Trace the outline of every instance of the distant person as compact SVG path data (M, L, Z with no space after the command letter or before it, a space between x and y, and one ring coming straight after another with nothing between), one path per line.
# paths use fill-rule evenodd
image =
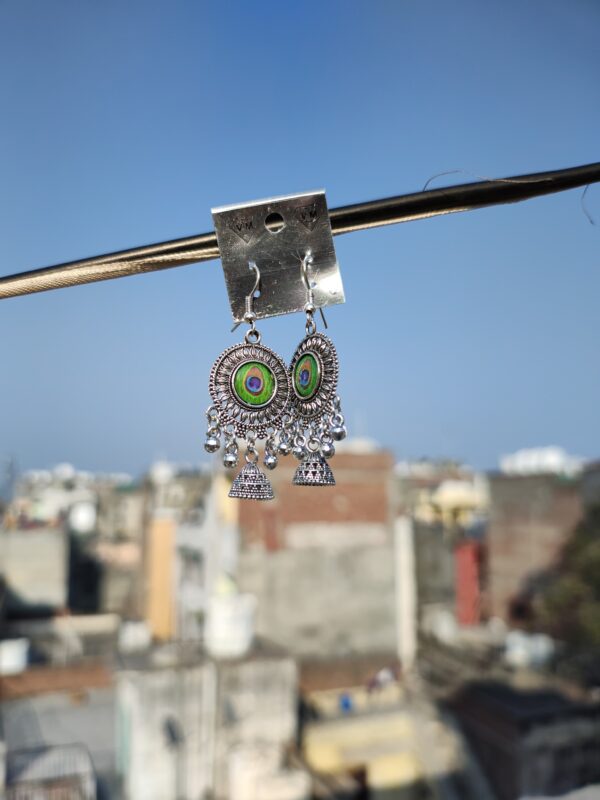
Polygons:
M352 697L349 692L342 692L339 697L339 708L342 714L347 714L352 713L354 706L353 702Z
M370 694L383 688L399 681L400 673L400 666L398 665L392 667L385 667L379 670L367 683L367 691Z

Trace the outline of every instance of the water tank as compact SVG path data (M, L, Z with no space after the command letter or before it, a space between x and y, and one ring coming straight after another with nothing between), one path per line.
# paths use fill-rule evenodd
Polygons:
M257 602L255 596L250 594L232 594L230 595L214 595L209 599L205 635L206 646L210 654L217 658L238 658L246 654L251 648L254 636L254 622Z
M27 666L29 643L28 639L24 638L10 639L0 641L0 675L13 675L23 672Z

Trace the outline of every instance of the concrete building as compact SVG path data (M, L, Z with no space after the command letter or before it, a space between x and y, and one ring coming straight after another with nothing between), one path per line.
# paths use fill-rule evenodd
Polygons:
M456 531L447 529L440 523L429 524L418 520L414 522L415 538L415 565L419 610L421 623L431 609L440 609L453 614L456 602L456 579L454 553L456 538Z
M86 748L76 745L66 745L51 747L40 747L22 750L12 753L7 760L6 769L6 795L0 795L8 800L28 800L34 798L74 798L80 800L98 800L97 784L92 761Z
M377 687L347 686L340 704L340 692L324 691L311 692L307 697L319 713L304 726L302 751L308 765L324 778L333 779L341 788L339 793L325 796L356 798L367 797L379 800L495 800L457 727L419 692L393 680L391 676Z
M394 488L393 459L389 453L373 448L353 452L351 445L345 450L340 450L331 463L337 483L336 487L312 488L291 485L297 462L290 457L280 460L280 465L269 477L273 482L276 499L266 504L241 501L238 506L241 545L238 573L239 588L258 597L257 630L301 658L328 658L380 652L395 654L397 649L396 555L394 537Z
M228 518L232 510L226 505L233 502L227 498L228 484L222 474L217 474L209 485L201 475L201 493L195 494L188 489L193 498L191 507L181 507L186 495L168 488L168 483L161 484L160 491L163 501L174 498L175 506L158 506L149 510L144 537L144 616L152 635L157 641L182 640L202 640L211 596L224 590L236 591L233 581L237 569L239 541L237 525Z
M59 464L51 470L31 470L20 476L15 488L14 496L10 502L5 521L5 527L61 527L67 519L72 518L75 524L69 527L73 530L82 533L88 533L94 530L97 522L98 498L104 494L110 495L116 488L133 483L131 477L125 474L96 474L85 471L77 470L70 464Z
M95 566L98 575L97 608L98 613L115 613L125 618L138 619L143 617L144 584L143 579L143 549L140 542L129 540L116 541L112 539L99 538L85 545L85 554Z
M117 678L119 716L117 749L121 756L120 768L125 798L133 800L169 800L177 798L199 798L209 794L214 797L235 800L243 795L230 791L239 784L239 771L244 769L243 753L261 751L261 758L270 765L262 771L265 779L278 775L283 781L286 773L283 767L284 748L293 741L296 718L296 670L294 662L285 653L257 643L245 657L231 661L209 659L194 647L170 645L146 654L127 658ZM254 800L267 800L267 795L257 790Z
M56 784L56 796L60 796L58 789L75 785L86 787L82 797L95 799L97 787L98 800L119 797L114 744L116 717L111 675L107 669L96 663L29 669L18 675L0 676L0 712L1 730L6 749L8 797L51 796L48 785ZM18 789L23 783L32 791L31 782L45 783L49 795L24 794L27 788ZM94 793L89 789L92 776Z
M582 483L580 475L572 477L553 474L527 475L498 475L490 476L491 507L487 541L488 595L490 614L508 621L526 616L528 595L540 577L553 566L563 547L583 515Z
M596 784L594 785L590 785L584 788L558 795L549 796L523 797L522 800L557 800L557 796L561 800L598 800L600 797L600 784Z
M8 785L14 793L28 780L66 788L79 781L80 767L73 772L76 752L71 758L72 749L88 752L98 799L173 800L200 798L209 792L214 798L232 800L276 800L275 790L291 800L309 800L308 778L286 768L284 755L294 739L296 729L297 679L295 662L284 652L254 639L247 651L231 659L213 658L197 644L175 642L149 648L144 644L119 652L118 665L81 653L70 653L66 664L29 667L16 674L0 674L0 737L5 747ZM248 782L258 781L254 794L243 793ZM84 793L84 797L95 800L96 794Z
M555 796L600 781L600 706L576 702L552 689L525 690L490 681L467 684L455 697L452 707L468 737L472 747L487 775L499 800L517 800L524 797Z
M22 671L29 665L61 666L83 659L87 661L95 659L102 659L109 661L115 654L119 638L120 618L113 614L74 615L64 614L45 618L36 618L14 619L6 621L3 632L9 638L5 641L13 642L17 639L22 639L27 643L28 657L18 671Z
M31 529L0 529L0 577L5 583L8 590L10 607L16 613L26 614L28 607L46 606L56 609L64 608L67 604L68 582L68 563L69 547L66 532L61 528L46 528L40 527Z
M409 516L419 523L429 525L441 525L449 529L458 527L471 530L482 525L486 518L489 501L489 496L486 476L473 470L465 465L450 461L421 460L413 462L401 462L396 465L395 470L397 489L397 510L399 514Z
M483 547L489 503L489 491L486 477L463 465L452 462L423 460L397 464L395 469L398 493L397 498L398 513L412 520L414 531L414 568L416 587L418 621L421 632L444 636L444 629L464 625L476 625L481 621L483 613Z
M101 538L105 540L132 541L140 542L143 535L150 492L145 484L130 483L125 485L113 486L104 486L98 493L98 513L97 530Z

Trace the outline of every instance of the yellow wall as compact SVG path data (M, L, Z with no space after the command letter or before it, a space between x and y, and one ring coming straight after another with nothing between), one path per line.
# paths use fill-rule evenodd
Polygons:
M174 570L175 524L174 520L169 518L153 518L149 524L147 542L146 581L146 619L153 638L164 641L172 639L176 633L174 590L175 575Z
M413 768L418 763L412 754L416 747L415 731L409 714L402 711L382 714L340 718L307 726L305 733L304 752L307 761L312 768L319 772L338 774L350 769L365 765L376 773L379 781L383 781L383 774L391 771L387 758L392 755L397 760L399 773L394 772L394 778L399 785L413 779ZM379 763L380 759L385 756L385 760ZM407 777L401 777L405 772Z
M238 517L239 501L228 498L228 493L231 487L231 478L224 473L217 473L214 478L213 489L216 499L219 518L223 523L234 525L238 524Z

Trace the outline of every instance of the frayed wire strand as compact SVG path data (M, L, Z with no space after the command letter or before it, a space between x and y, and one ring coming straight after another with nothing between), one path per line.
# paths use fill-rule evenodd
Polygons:
M516 184L524 182L517 179L499 179L479 175L462 168L444 171L437 173L429 178L424 185L422 191L426 190L430 183L440 177L456 174L463 174L478 180L482 180L497 183L509 183ZM588 184L584 189L580 200L581 210L590 223L595 226L596 222L588 210L585 200L587 192L591 184ZM540 179L540 182L544 179Z
M589 183L584 189L580 199L581 207L582 211L590 223L590 224L595 226L595 220L589 212L587 208L585 200L587 192L590 187Z

